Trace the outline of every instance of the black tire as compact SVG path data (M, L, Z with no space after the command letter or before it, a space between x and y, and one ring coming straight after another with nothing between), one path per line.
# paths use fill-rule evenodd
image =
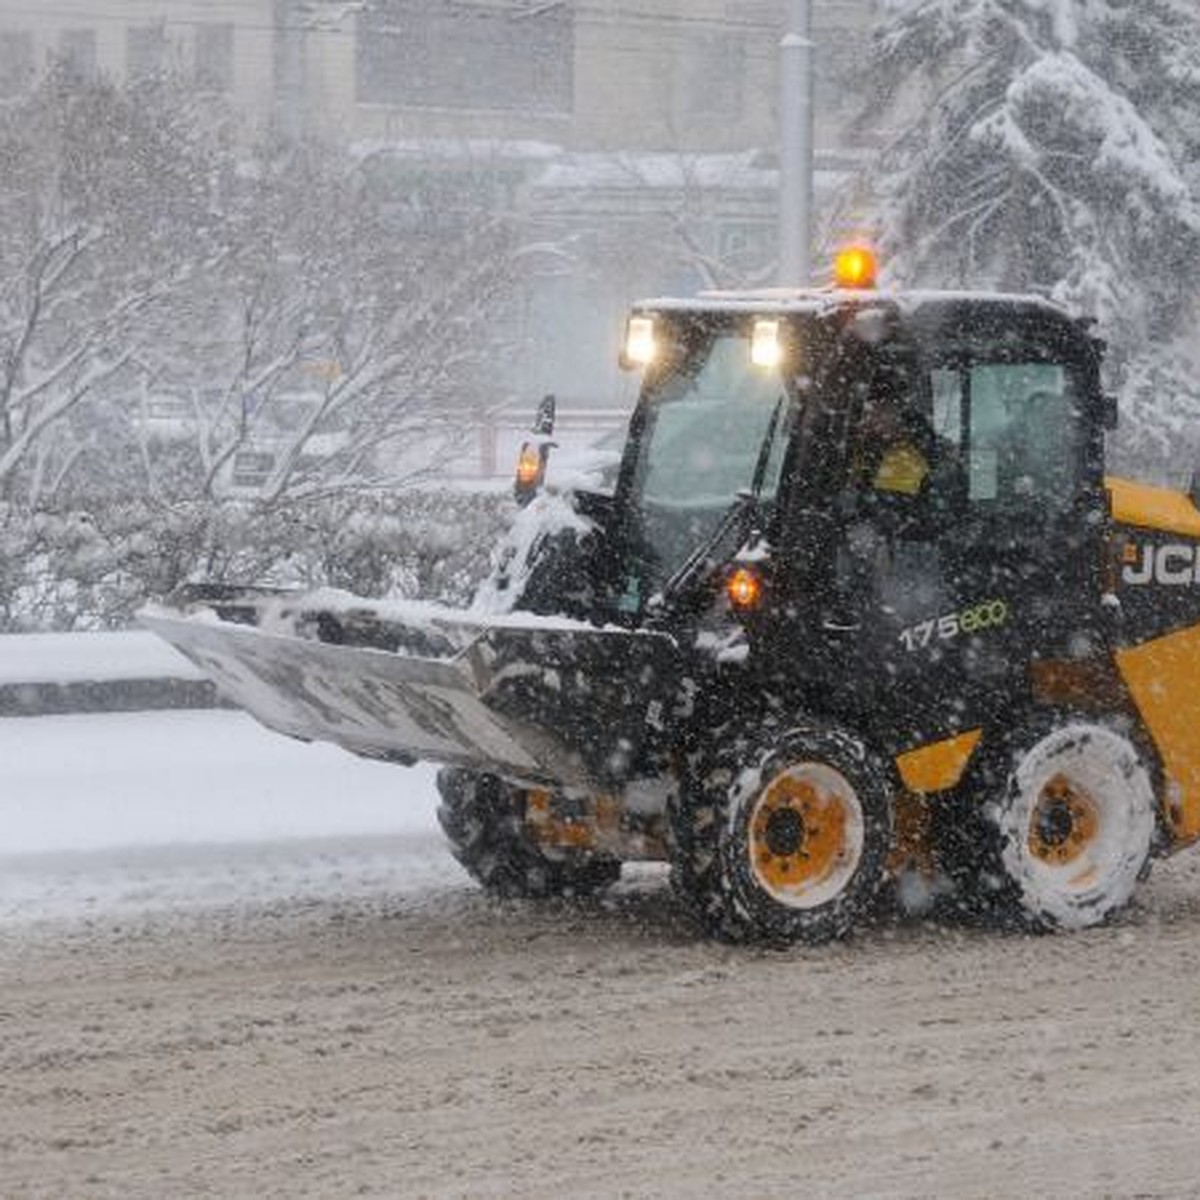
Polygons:
M1105 922L1126 907L1138 881L1146 876L1157 830L1158 808L1150 775L1135 743L1119 730L1094 718L1047 710L1019 721L1007 737L982 750L954 816L957 829L944 831L945 857L968 908L989 918L1035 931L1078 930Z
M671 881L684 904L712 935L734 941L821 942L844 936L874 908L883 887L894 833L890 778L884 762L851 731L836 726L810 724L783 731L766 729L720 738L720 745L690 777L672 811L673 860Z
M553 857L529 838L524 821L525 793L493 775L455 768L443 768L436 779L441 799L437 815L455 858L486 891L499 897L540 899L561 896L589 896L617 881L620 875L620 861L573 852Z

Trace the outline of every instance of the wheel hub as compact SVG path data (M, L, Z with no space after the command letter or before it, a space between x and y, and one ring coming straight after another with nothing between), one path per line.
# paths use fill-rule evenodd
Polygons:
M789 807L773 810L767 819L765 833L765 845L771 855L780 858L789 858L801 853L805 838L805 829L803 815L794 808Z
M851 877L861 850L861 813L853 792L842 776L821 764L800 764L779 774L766 786L755 805L749 823L749 865L759 886L778 902L796 907L806 907L829 890L840 890L842 876Z
M1075 822L1069 806L1062 802L1055 800L1044 805L1039 815L1037 835L1045 847L1059 849L1068 841L1075 828Z
M1050 780L1042 789L1032 814L1028 841L1031 853L1039 860L1053 866L1063 866L1074 862L1084 855L1097 838L1100 826L1099 814L1095 803L1087 793L1060 774Z

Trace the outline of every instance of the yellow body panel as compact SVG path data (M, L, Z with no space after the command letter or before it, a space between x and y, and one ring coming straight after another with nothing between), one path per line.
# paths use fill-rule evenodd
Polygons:
M1114 520L1121 524L1192 537L1200 538L1200 511L1185 493L1111 477L1105 481L1112 498L1112 513Z
M895 761L903 783L910 792L924 794L940 792L956 786L961 779L982 735L982 730L978 729L898 755Z
M1158 749L1166 776L1166 814L1177 843L1200 840L1200 650L1200 624L1181 631L1116 653L1117 664L1145 724Z

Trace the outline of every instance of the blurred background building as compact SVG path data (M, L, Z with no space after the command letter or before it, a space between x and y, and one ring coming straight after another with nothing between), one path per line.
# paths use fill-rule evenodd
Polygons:
M544 141L572 150L727 151L772 144L775 122L775 67L787 0L212 0L0 0L0 94L22 89L55 57L84 73L101 71L123 81L169 70L235 102L253 125L275 116L289 131L344 138ZM855 90L845 82L868 38L875 0L813 0L813 18L818 57L818 145L825 150L843 146Z
M495 400L524 414L545 391L558 394L562 411L597 412L602 426L631 402L630 383L616 368L616 349L628 303L640 295L772 283L778 230L777 63L788 0L38 0L0 0L0 97L20 93L55 60L81 75L101 73L126 83L165 74L234 108L248 140L272 128L294 138L317 137L352 148L370 184L385 191L404 218L439 222L454 237L456 198L486 196L490 206L519 222L526 245L522 286L497 317L512 326L517 352L497 366ZM825 244L857 226L855 179L875 147L855 122L861 88L854 75L868 48L876 0L812 0L816 53L817 241ZM480 463L495 461L498 434L483 430Z

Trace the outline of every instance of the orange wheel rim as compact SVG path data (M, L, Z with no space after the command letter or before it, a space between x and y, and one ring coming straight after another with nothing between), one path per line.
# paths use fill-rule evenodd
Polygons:
M1066 866L1079 860L1095 843L1100 833L1100 816L1097 806L1089 794L1062 775L1056 775L1042 788L1032 812L1028 842L1030 851L1036 859L1051 866Z
M784 904L806 906L806 902L820 902L821 893L833 886L834 894L841 889L840 876L850 877L860 855L862 842L861 812L852 789L840 774L819 764L805 764L780 774L765 787L751 814L748 831L750 864L757 882L770 895Z

